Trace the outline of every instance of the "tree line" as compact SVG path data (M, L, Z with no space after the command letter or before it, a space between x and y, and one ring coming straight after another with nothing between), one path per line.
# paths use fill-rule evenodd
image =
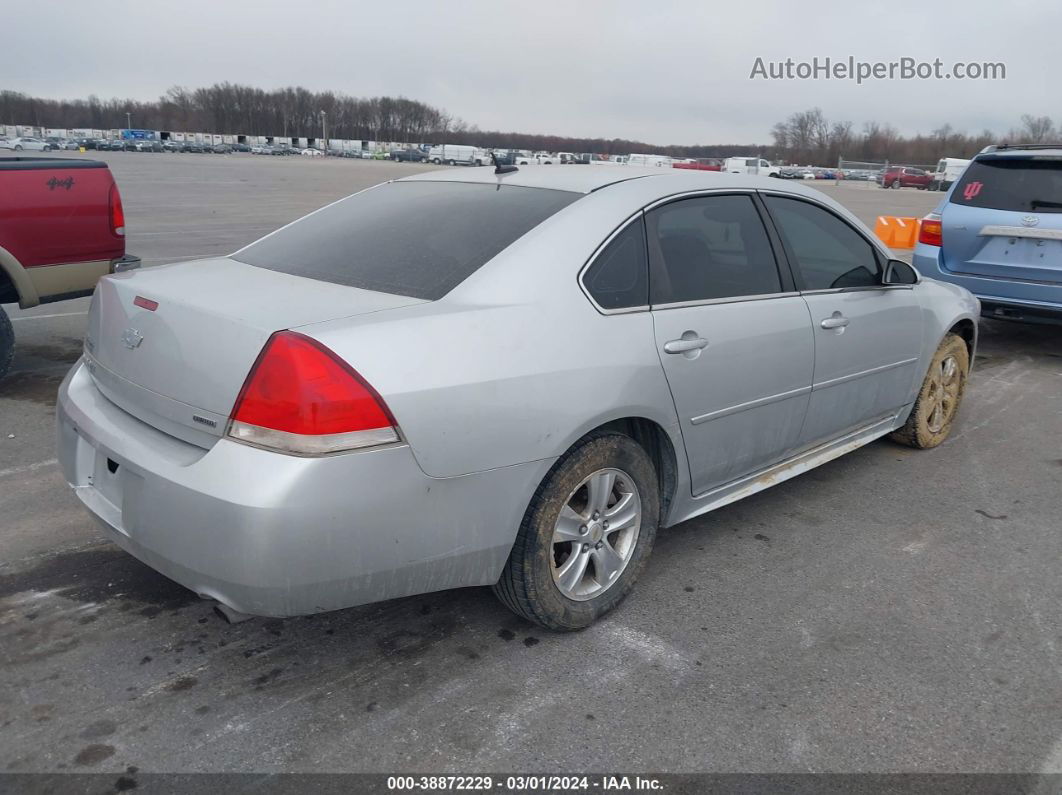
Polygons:
M226 82L195 89L174 86L155 101L97 98L61 100L39 98L12 91L0 91L0 119L6 123L61 128L121 129L131 124L134 128L227 134L321 137L323 120L329 137L368 140L417 140L438 131L465 129L465 123L426 103L399 97L357 98L334 92L313 92L299 86L270 91Z
M91 96L85 99L44 99L9 90L0 90L0 122L63 129L119 129L131 124L133 128L172 131L322 138L322 110L328 138L423 143L458 143L500 148L621 154L640 152L685 157L722 157L761 149L751 144L680 146L657 146L634 140L572 137L483 130L426 103L401 97L356 98L337 92L314 92L298 86L269 91L228 82L195 89L173 86L155 102Z
M155 101L116 99L47 99L0 89L0 123L67 129L119 129L130 123L135 128L192 132L321 138L325 122L328 138L393 142L474 144L486 147L609 154L650 153L680 157L713 158L749 154L801 165L834 165L840 157L852 161L934 164L941 156L970 157L988 144L1004 141L1034 143L1056 140L1060 131L1049 116L1023 115L1019 125L1001 137L988 130L975 134L960 132L947 123L927 134L903 136L891 124L868 120L858 129L852 121L830 121L818 107L795 113L771 127L772 144L654 145L631 139L582 138L482 130L436 107L403 97L357 98L333 91L314 92L299 86L270 90L226 82L200 88L172 87Z
M818 107L793 114L773 126L771 133L774 144L769 149L774 157L789 163L804 165L834 165L840 157L850 161L934 164L942 157L971 157L989 144L1009 143L1044 143L1057 141L1059 130L1050 117L1026 114L1021 117L1020 124L1000 136L988 129L975 134L963 133L946 123L927 134L903 136L891 124L874 121L865 122L858 130L851 121L830 121Z

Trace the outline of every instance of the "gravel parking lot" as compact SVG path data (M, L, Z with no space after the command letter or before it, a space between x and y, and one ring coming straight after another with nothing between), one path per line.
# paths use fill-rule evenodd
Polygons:
M881 441L741 502L663 532L646 573L625 606L583 633L555 636L512 617L485 588L439 593L304 618L225 624L205 603L107 542L63 482L53 456L55 389L80 352L87 298L11 312L18 340L13 373L0 384L0 769L11 771L255 771L490 772L905 771L1062 772L1062 536L1059 532L1062 457L1062 329L987 321L959 425L947 444L923 453ZM131 251L150 265L224 253L353 190L426 167L388 162L228 155L103 153L122 189ZM922 216L940 195L854 183L821 186L870 224L879 213Z

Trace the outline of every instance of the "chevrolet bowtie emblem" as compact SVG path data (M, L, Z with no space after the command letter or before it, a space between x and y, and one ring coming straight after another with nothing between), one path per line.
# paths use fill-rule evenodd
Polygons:
M121 338L126 347L132 350L138 347L143 342L143 335L134 328L129 327L125 330Z

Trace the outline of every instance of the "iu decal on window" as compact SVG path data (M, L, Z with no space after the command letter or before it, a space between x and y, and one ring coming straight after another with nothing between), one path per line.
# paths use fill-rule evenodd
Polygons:
M976 197L980 193L983 183L979 181L974 181L965 186L963 194L965 199L969 201Z

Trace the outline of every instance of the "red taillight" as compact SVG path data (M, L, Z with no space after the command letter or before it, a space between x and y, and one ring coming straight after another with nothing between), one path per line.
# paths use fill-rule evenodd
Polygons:
M922 219L919 231L918 242L929 245L938 246L942 246L942 223L939 215L935 213L931 213Z
M112 184L110 188L109 199L109 205L110 221L112 233L118 236L125 236L125 224L123 207L119 191L116 184Z
M314 455L377 445L398 441L396 423L381 398L359 374L319 342L296 332L282 330L270 337L249 374L233 408L228 433L234 438L257 445L294 453Z

